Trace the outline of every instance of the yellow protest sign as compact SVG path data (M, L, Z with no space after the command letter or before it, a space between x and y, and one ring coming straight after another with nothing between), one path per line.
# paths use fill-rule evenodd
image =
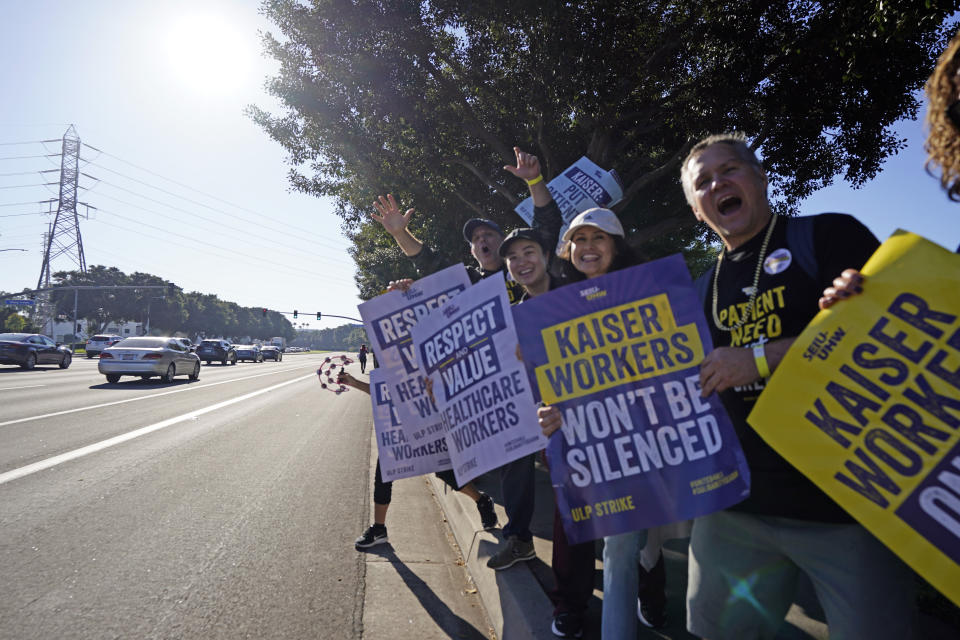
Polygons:
M798 338L774 374L749 417L749 424L780 454L799 469L892 550L955 603L960 605L960 257L914 234L899 230L879 248L862 269L866 279L863 294L819 313Z

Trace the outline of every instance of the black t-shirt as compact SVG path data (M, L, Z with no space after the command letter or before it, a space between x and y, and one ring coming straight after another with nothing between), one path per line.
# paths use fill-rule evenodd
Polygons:
M713 317L713 275L703 307L715 346L751 347L769 341L798 336L818 311L818 300L823 290L846 268L860 268L879 245L874 235L851 215L830 213L814 217L813 244L817 267L816 276L809 275L793 256L787 244L786 229L793 219L782 217L778 218L766 252L751 316L740 328L732 332L718 330ZM848 522L853 519L824 493L763 441L745 420L765 385L762 381L723 392L720 397L731 418L742 445L751 473L751 496L731 509L760 514L826 522ZM736 250L724 254L717 282L717 313L723 326L734 326L747 309L758 256L767 228Z

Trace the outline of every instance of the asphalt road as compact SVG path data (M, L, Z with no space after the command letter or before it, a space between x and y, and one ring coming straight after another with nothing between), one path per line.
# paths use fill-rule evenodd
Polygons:
M447 637L451 628L469 628L471 637L486 637L482 608L466 600L465 573L449 570L436 586L410 577L417 568L391 552L386 556L400 589L384 600L380 583L373 602L365 602L367 566L385 559L355 552L351 542L369 523L371 445L370 406L367 395L354 391L338 396L320 389L315 372L324 356L305 353L274 362L203 366L199 382L178 378L174 385L129 378L110 386L96 370L96 360L76 359L68 370L0 368L0 638L317 638L406 637L390 624L390 636L363 631L381 628L404 598L406 582L411 611L420 611L427 623L408 637ZM416 515L428 532L406 531L411 540L435 540L423 561L457 566L456 551L437 528L442 519L423 482L409 480L405 490L419 500Z

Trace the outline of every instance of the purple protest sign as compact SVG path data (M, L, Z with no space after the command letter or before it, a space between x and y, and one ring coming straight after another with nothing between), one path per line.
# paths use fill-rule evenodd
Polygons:
M525 366L540 400L561 410L564 427L550 438L547 451L559 508L569 540L575 543L692 518L731 506L749 495L749 471L731 423L717 396L700 398L698 365L712 347L706 322L683 259L677 255L559 288L513 308Z

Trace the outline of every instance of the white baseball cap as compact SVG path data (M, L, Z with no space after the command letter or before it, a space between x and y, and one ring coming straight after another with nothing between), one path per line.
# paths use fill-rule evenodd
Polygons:
M570 222L569 227L562 237L562 241L568 242L577 229L584 226L590 226L595 227L611 235L623 237L626 236L624 230L617 216L612 210L604 208L591 208L580 213Z

